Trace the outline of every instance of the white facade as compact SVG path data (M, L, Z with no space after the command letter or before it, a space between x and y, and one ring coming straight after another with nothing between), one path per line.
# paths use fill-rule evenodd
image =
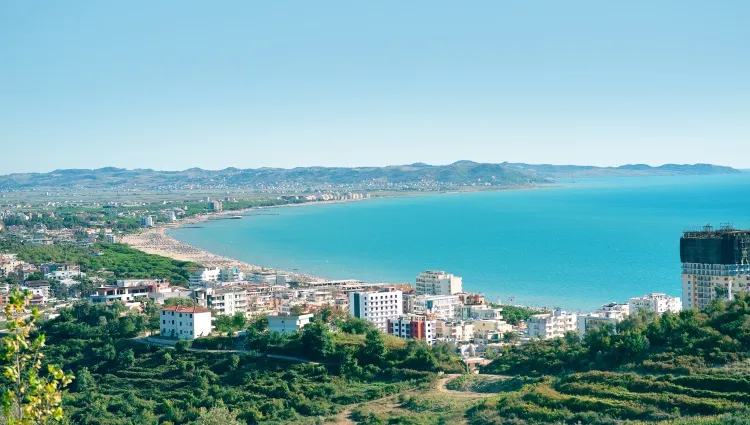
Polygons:
M219 275L219 279L223 282L232 282L243 281L245 278L245 273L241 271L237 268L226 268L220 270Z
M266 316L268 323L268 329L270 332L291 333L295 333L308 324L313 316L313 314L302 314L300 315L286 315Z
M564 336L567 331L577 331L577 314L557 309L550 313L540 314L532 316L528 321L528 334L530 338L550 339Z
M426 271L419 274L416 279L416 295L454 295L462 292L462 278L442 271L436 271Z
M367 292L353 292L349 293L349 305L350 311L355 317L367 320L371 322L381 331L386 332L389 319L397 318L403 314L402 307L402 291L369 291Z
M208 287L211 283L219 281L220 272L219 268L208 269L210 268L204 268L200 269L191 270L189 281L191 287Z
M160 321L161 336L184 339L195 339L200 337L209 335L212 329L211 320L211 313L209 309L198 307L171 306L161 310Z
M434 314L438 318L450 320L455 319L460 311L462 304L458 296L454 295L418 295L412 299L412 313L417 314Z
M106 234L105 237L105 241L108 243L116 243L117 241L117 236L113 234Z
M631 314L635 314L641 310L650 311L658 315L660 315L667 311L676 313L682 310L682 304L680 298L669 296L663 293L651 293L642 297L630 298L628 302Z
M152 216L142 216L140 219L140 226L143 227L153 227L154 223L154 220Z
M472 340L474 335L474 327L472 322L458 322L439 320L436 323L436 338L441 341L456 342L468 342Z

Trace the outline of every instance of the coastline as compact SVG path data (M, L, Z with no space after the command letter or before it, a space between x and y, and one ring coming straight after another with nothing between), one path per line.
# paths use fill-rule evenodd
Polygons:
M460 194L470 192L518 190L533 190L565 187L565 185L551 185L549 186L515 187L496 187L490 188L480 187L467 190L459 190L440 192L411 192L399 194L391 194L355 200L335 200L310 202L262 207L254 207L231 211L225 211L201 214L180 220L174 223L139 230L138 233L123 236L121 243L149 254L159 255L179 261L189 261L208 268L236 268L245 273L256 273L283 274L288 275L294 280L305 282L322 282L330 280L319 276L296 272L292 272L276 268L252 264L205 250L176 239L167 233L168 230L233 215L243 215L253 211L258 211L279 208L300 207L369 201L379 199L420 196Z
M122 237L121 243L148 254L158 255L180 261L189 261L208 268L236 268L245 273L285 274L298 281L311 282L320 282L329 280L324 278L297 272L291 272L270 267L255 265L226 256L216 254L181 241L168 234L167 230L181 227L187 225L200 223L225 216L242 215L252 211L264 210L274 208L295 207L365 201L378 198L357 200L343 200L312 202L264 207L253 207L240 210L219 212L202 214L180 220L174 223L140 230L138 233L126 235Z

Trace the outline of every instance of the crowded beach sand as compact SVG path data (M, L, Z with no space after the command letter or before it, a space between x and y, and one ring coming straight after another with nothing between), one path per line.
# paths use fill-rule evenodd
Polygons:
M122 243L147 253L171 258L175 260L193 262L209 268L236 268L245 273L259 273L257 272L287 274L299 281L324 281L325 279L314 276L288 272L271 268L254 265L232 258L215 254L180 241L170 236L166 231L171 228L202 222L216 216L230 214L224 213L208 214L181 220L177 223L170 225L143 229L138 233L123 236ZM245 211L234 211L232 215L240 214Z

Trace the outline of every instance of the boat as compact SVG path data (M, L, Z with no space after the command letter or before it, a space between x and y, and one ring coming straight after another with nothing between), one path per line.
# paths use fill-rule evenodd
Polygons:
M234 215L229 218L231 219L242 219L242 216L240 215Z

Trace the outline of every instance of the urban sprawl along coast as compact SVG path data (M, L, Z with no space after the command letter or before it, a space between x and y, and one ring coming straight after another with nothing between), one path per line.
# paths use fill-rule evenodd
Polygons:
M324 310L334 310L371 323L379 331L399 338L420 340L427 344L450 343L468 365L485 364L506 346L526 343L532 340L560 338L571 332L583 335L589 330L609 326L613 329L627 317L644 311L659 315L667 312L676 313L685 308L704 308L716 299L732 300L734 294L748 290L750 232L724 227L717 229L710 227L684 233L679 245L682 262L682 299L661 293L635 294L633 298L605 304L593 312L572 312L561 309L543 310L495 303L480 294L465 291L462 278L444 271L430 270L419 273L414 282L398 284L362 282L358 280L332 280L253 265L198 249L169 236L165 230L182 225L199 223L205 220L241 218L240 214L259 205L223 212L224 205L236 203L234 198L221 200L206 199L198 214L188 215L189 207L144 208L104 205L102 213L78 212L79 224L72 220L58 222L54 212L7 212L3 214L4 238L32 246L60 246L88 250L93 257L107 255L101 251L122 244L144 252L187 262L186 274L179 280L156 275L139 278L118 278L106 270L95 270L75 262L29 262L11 251L0 253L0 277L7 279L0 291L7 295L15 287L32 292L31 304L40 308L47 318L55 318L57 310L81 299L108 304L119 301L129 309L142 310L146 301L163 306L161 324L150 337L168 340L205 338L217 333L214 323L221 317L242 317L244 321L265 317L269 331L296 333L309 324L314 315ZM325 202L366 199L368 195L348 194L343 196L321 195L301 199L288 197L277 201ZM122 227L123 219L137 222L137 226ZM175 320L175 313L179 319L184 314L192 320Z

